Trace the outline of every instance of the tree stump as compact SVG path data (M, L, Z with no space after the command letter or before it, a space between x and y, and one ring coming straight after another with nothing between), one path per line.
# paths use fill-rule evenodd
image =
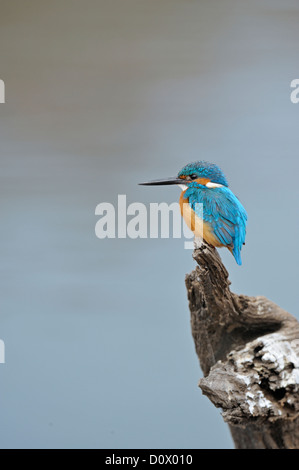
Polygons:
M200 388L216 407L222 408L222 416L229 425L236 449L247 448L294 449L299 447L299 323L293 316L263 296L253 297L231 293L229 286L228 273L224 266L216 249L205 243L196 241L193 256L198 265L186 278L190 312L192 333L196 350L204 376L199 383Z

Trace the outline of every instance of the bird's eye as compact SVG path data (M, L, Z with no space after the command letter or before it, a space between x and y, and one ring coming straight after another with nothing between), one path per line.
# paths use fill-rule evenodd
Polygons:
M194 180L198 178L198 175L196 174L192 174L185 177L187 178L184 178L188 181Z

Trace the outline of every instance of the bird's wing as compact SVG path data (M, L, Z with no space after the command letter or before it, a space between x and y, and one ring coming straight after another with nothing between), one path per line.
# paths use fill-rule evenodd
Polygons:
M224 245L232 248L234 255L239 253L245 241L246 231L247 214L244 208L236 196L228 188L222 187L224 188L215 188L207 190L201 193L201 200L199 201L197 197L189 198L189 202L194 211L208 223L212 229L214 234L220 242ZM195 204L199 202L203 203L203 211L201 216Z

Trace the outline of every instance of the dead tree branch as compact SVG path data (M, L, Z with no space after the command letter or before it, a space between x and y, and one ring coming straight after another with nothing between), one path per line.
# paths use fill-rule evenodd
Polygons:
M216 249L202 242L194 251L193 257L199 265L186 278L192 330L196 350L204 376L199 383L200 387L216 407L222 408L222 416L229 425L236 448L299 448L299 324L293 316L263 296L251 297L231 293L229 286L228 274Z

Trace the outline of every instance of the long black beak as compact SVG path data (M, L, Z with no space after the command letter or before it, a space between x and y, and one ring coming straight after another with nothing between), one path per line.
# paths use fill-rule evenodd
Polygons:
M183 180L179 178L175 177L172 177L170 178L158 180L148 181L150 182L139 183L139 185L168 185L183 184Z

